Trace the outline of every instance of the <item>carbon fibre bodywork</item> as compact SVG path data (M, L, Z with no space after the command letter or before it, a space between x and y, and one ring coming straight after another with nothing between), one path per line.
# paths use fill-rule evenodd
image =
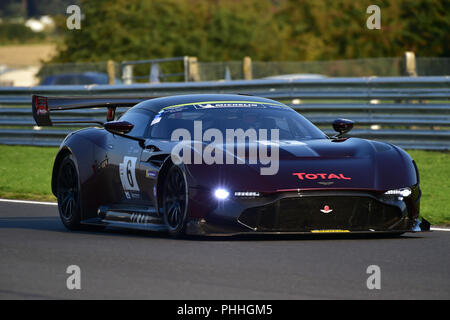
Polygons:
M279 169L276 175L260 175L261 165L255 164L186 164L182 165L187 185L186 233L206 235L229 235L245 233L300 233L333 232L375 233L379 232L398 233L418 231L421 192L417 167L409 155L401 149L391 144L355 138L331 139L323 134L323 138L299 141L279 140ZM122 118L127 117L135 126L129 135L116 134L101 128L88 128L70 133L62 143L54 164L51 190L56 194L59 166L66 155L70 154L77 167L79 179L82 223L106 225L159 231L167 229L163 219L163 195L162 190L168 170L172 164L170 153L176 142L165 139L148 139L147 127L161 110L169 106L208 101L226 101L230 100L266 103L275 101L262 98L234 95L187 95L146 100L135 105ZM385 196L386 191L406 187L411 188L411 195L404 197ZM230 197L225 200L217 199L213 193L219 187L230 191ZM252 192L259 195L245 196L245 192ZM242 192L244 196L235 196L234 192Z

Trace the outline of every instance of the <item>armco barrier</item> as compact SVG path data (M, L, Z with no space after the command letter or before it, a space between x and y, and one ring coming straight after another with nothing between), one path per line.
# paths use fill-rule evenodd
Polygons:
M339 117L354 119L357 125L350 135L364 138L388 141L403 147L413 149L450 150L450 76L440 77L329 78L319 79L195 82L121 85L57 86L17 87L0 87L0 144L36 145L57 146L69 130L63 127L45 128L36 128L31 115L31 94L55 96L135 96L151 98L170 95L205 93L235 93L255 95L279 100L288 104L321 128L328 134L332 134L331 127L332 120ZM105 119L105 111L97 109L91 110L84 109L58 112L58 118L69 117L80 119Z

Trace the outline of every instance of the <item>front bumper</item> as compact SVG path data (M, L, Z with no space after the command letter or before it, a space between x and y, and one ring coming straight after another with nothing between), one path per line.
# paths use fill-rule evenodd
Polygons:
M401 200L393 199L386 200L374 193L367 192L334 190L336 191L280 192L265 195L261 197L238 198L232 197L213 206L209 205L211 209L208 213L201 217L194 217L188 222L186 233L194 235L225 235L248 234L306 234L329 233L386 233L395 234L407 232L415 232L429 229L429 224L425 219L420 226L418 222L420 190L410 198ZM322 209L326 207L332 210L327 213L322 213Z

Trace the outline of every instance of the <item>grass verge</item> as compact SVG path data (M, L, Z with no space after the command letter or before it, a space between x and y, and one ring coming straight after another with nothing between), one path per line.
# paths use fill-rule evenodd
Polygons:
M22 199L46 201L56 201L51 191L50 183L53 163L58 148L14 146L0 145L0 198ZM433 224L450 225L450 204L449 200L450 186L450 152L439 152L408 150L409 154L414 158L420 171L421 185L423 194L421 202L421 214Z
M10 146L0 145L0 198L21 199L48 201L57 201L51 192L51 177L53 164L58 148L18 146Z
M450 152L418 151L420 150L408 150L408 152L415 161L419 170L421 190L422 190L421 207L421 215L427 219L433 224L447 225L450 226L450 205L449 201L450 191Z

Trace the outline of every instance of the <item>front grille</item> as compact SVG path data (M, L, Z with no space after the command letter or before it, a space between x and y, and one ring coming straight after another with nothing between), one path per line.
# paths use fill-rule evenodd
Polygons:
M401 210L397 207L386 205L372 198L363 196L310 196L308 197L301 197L283 198L275 202L265 206L249 208L244 211L240 216L238 220L242 223L259 231L276 231L295 232L308 231L318 229L346 229L354 231L371 229L378 230L385 230L399 221L402 217ZM327 206L334 211L330 213L323 213L319 211Z

